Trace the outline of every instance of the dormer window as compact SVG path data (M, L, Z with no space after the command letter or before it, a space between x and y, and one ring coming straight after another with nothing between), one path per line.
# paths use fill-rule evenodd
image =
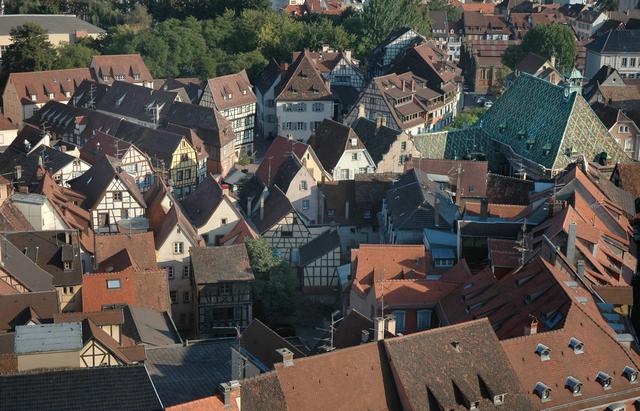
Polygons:
M308 77L306 73L302 72L300 72L300 78L305 79L309 78Z
M116 75L115 78L116 80L123 81L125 80L125 76L123 75Z
M109 76L105 75L102 77L103 82L104 81L108 81L109 80Z
M49 100L54 99L54 93L48 93L48 98L51 99Z
M527 136L527 132L524 130L519 130L517 134L517 138L520 140L524 140Z
M526 141L526 146L527 150L531 150L534 145L535 145L535 139L530 139Z
M500 133L504 133L506 131L507 127L506 123L501 123L499 127L499 129Z
M565 388L569 389L575 397L581 395L582 383L576 378L572 376L568 376L565 386Z
M627 380L631 383L636 383L637 381L638 375L638 371L635 369L631 367L627 366L626 365L623 371L623 374Z
M357 145L357 140L356 138L352 138L351 141L351 145L352 147L356 147Z
M612 382L612 378L606 373L601 371L597 373L596 379L602 386L604 390L607 390L611 388Z
M548 155L550 154L551 149L551 145L552 144L548 143L544 145L542 149L543 151L543 155L547 156Z
M572 348L575 354L582 354L584 351L584 344L579 340L574 337L572 337L569 343L569 347Z
M67 271L71 270L72 268L72 263L69 261L64 261L63 264L64 270Z
M31 94L31 99L32 101L36 101L37 99L37 98L36 94Z
M545 384L539 381L536 385L534 390L535 392L541 400L542 402L546 402L551 400L551 399L550 395L552 390Z
M506 394L498 394L493 397L493 402L495 406L503 405L505 401L505 398Z
M70 98L71 97L71 93L69 91L65 91L64 94L66 98Z
M133 75L133 79L135 80L139 80L140 78L140 74L138 73L134 73Z
M246 95L247 94L247 90L246 89L242 89L241 93L243 94L241 95Z
M540 357L541 361L546 361L550 360L550 357L551 349L543 344L539 343L536 348L536 352Z

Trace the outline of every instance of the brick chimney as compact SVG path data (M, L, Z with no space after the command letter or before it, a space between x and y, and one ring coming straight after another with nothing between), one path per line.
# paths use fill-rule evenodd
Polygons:
M524 335L532 335L537 333L538 321L535 317L531 317L531 319L530 323L525 326L524 329Z
M575 263L575 251L577 231L577 226L575 222L571 222L569 226L566 247L567 247L566 252L566 256L568 260L571 264Z
M229 196L229 185L227 184L223 184L221 185L223 196Z

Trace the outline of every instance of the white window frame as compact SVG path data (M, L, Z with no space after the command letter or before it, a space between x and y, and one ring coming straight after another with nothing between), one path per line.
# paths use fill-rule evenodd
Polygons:
M184 254L184 242L174 242L173 245L173 254L178 255Z

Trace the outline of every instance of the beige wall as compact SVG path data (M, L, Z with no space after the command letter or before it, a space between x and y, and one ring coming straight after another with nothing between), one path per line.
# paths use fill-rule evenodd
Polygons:
M388 153L384 155L381 161L377 164L376 173L404 173L404 164L400 164L400 156L404 156L415 157L419 156L419 152L415 148L414 144L409 135L403 133L399 134L397 139L391 146ZM406 143L406 149L402 151L402 143Z
M63 287L56 287L57 292L60 303L60 308L62 312L82 312L82 298L81 291L82 284Z
M207 245L215 245L215 240L216 236L223 236L229 233L235 226L240 219L239 213L229 199L226 196L214 212L207 223L198 229L198 234L208 236L208 240ZM226 224L222 224L222 219L226 219Z
M20 355L17 356L18 364L18 371L25 371L37 369L66 368L79 368L79 351L65 351L63 352L57 352L39 353Z
M628 147L624 144L630 144L631 149L624 151L635 160L639 160L640 142L638 141L640 138L640 132L633 121L621 121L614 124L609 131L614 138L623 148Z

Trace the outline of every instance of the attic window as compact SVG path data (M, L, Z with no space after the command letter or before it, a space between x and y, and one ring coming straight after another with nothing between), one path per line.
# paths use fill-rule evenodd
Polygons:
M531 138L526 141L526 146L527 150L530 150L535 144L535 139L534 139Z
M121 284L119 279L110 279L112 280L107 280L107 288L110 289L117 289L121 288Z
M534 390L543 403L551 400L550 393L551 395L551 388L550 388L545 384L539 381L536 385Z
M139 80L140 78L140 74L138 73L134 73L133 77L135 81L136 80Z
M631 383L637 383L638 371L631 367L627 366L626 365L623 371L623 374L627 380Z
M507 127L506 123L502 123L499 125L499 129L500 133L504 133L506 131Z
M546 361L550 360L550 357L551 349L543 344L539 343L536 347L536 353L540 356L541 360L542 361Z
M72 263L69 261L64 261L63 264L64 270L67 271L71 270L72 268Z
M123 75L115 75L114 78L115 76L115 80L123 81L125 80L125 76Z
M71 97L71 93L69 91L65 91L64 94L66 98L70 98Z
M572 376L568 376L565 386L565 388L569 389L575 397L581 395L582 383L576 378Z
M548 143L544 145L542 149L543 149L543 153L545 156L549 155L549 154L551 150L551 145L552 144Z
M597 373L596 379L602 386L604 390L607 390L611 388L612 382L612 378L606 373L601 371Z
M308 77L306 73L302 72L300 72L300 78L305 79L309 78Z
M575 354L582 354L584 351L584 344L579 340L574 337L571 337L569 344L569 345L573 350Z
M352 147L356 147L357 145L357 140L356 138L352 138L351 141L351 145Z
M519 130L517 134L517 138L520 140L524 140L527 136L528 133L524 130Z
M48 93L48 98L50 99L54 99L54 93Z
M36 94L31 94L31 99L32 101L36 101L37 99L37 98Z
M247 90L246 89L242 89L241 93L243 94L241 95L246 95L247 94Z

